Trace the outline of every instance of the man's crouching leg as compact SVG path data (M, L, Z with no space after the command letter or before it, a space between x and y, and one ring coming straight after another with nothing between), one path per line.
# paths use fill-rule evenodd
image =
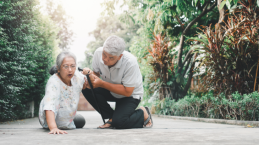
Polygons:
M140 102L140 100L132 98L133 97L126 97L121 99L120 98L117 102L116 100L116 108L113 114L112 121L112 126L118 129L122 129L137 128L143 128L144 120L144 115L142 110L140 109L135 110Z

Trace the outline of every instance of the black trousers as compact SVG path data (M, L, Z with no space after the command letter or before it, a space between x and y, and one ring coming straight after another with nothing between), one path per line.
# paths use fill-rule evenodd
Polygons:
M143 110L139 109L136 110L136 109L140 102L141 101L132 97L127 97L119 99L112 96L112 94L108 90L101 88L95 88L94 90L96 98L98 102L99 108L101 109L102 115L104 119L112 119L112 126L118 129L139 128L143 128L144 120L144 115ZM85 97L92 106L100 113L98 110L96 103L92 94L91 90L86 88L87 89L82 90L82 92ZM108 103L109 102L116 102L115 109L114 111Z

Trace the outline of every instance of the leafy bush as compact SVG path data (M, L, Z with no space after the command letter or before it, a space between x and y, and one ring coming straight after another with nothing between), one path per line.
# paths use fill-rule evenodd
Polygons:
M244 120L248 120L259 121L259 93L255 92L248 94L241 95L237 92L233 93L228 100L222 93L216 97L213 94L213 92L209 92L201 97L193 95L186 96L182 99L180 99L176 102L167 97L163 100L156 102L156 113L165 115L182 116L197 117L212 118L223 119Z
M214 28L206 26L200 29L203 33L198 34L203 38L193 38L201 44L193 46L197 48L197 53L200 54L200 66L206 69L205 75L202 79L204 84L204 87L208 90L214 90L214 93L217 94L223 93L227 95L227 96L236 91L242 94L247 93L253 92L254 84L253 82L255 78L256 70L256 66L258 62L258 58L259 18L258 13L259 9L252 1L248 3L241 3L240 7L236 8L232 13L228 15L228 18L224 25L216 24Z
M26 113L26 106L25 104L31 101L35 101L35 113L37 113L37 107L43 96L46 82L49 76L48 74L48 70L53 62L53 57L58 41L56 38L57 33L57 29L54 24L50 21L48 17L45 17L40 14L37 1L33 0L5 0L0 2L0 73L0 121L11 120L25 117Z

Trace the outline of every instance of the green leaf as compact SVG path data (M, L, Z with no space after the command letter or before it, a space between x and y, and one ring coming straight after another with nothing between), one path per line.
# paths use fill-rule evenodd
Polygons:
M180 84L184 84L184 79L185 78L181 77L180 82Z
M180 15L181 11L179 7L176 8L177 13L179 13Z
M176 4L177 6L181 4L181 0L176 0Z
M167 83L168 87L169 86L173 84L173 83L174 82L170 81L168 82Z
M226 4L226 0L224 1L222 1L220 5L219 10L221 10L225 5Z
M176 80L177 83L180 83L181 81L181 76L178 76Z
M205 2L205 0L200 0L202 4L203 6Z
M259 0L257 0L257 5L259 8Z
M226 6L229 8L227 9L231 9L231 7L230 0L226 0Z
M176 0L172 0L172 5L176 5Z
M195 3L194 4L196 7L198 0L194 0Z
M234 0L234 4L237 4L239 0ZM258 1L259 1L259 0L258 0Z

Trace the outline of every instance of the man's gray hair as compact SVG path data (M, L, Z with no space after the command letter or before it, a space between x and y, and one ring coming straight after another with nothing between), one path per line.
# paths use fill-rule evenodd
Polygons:
M56 62L57 69L60 69L62 63L65 58L70 57L74 59L75 63L78 61L76 61L76 57L72 52L66 51L61 52L57 57Z
M104 43L103 48L103 50L110 54L114 56L114 55L118 56L123 53L123 50L124 52L126 46L124 40L121 38L117 36L113 35L109 37L108 37Z

